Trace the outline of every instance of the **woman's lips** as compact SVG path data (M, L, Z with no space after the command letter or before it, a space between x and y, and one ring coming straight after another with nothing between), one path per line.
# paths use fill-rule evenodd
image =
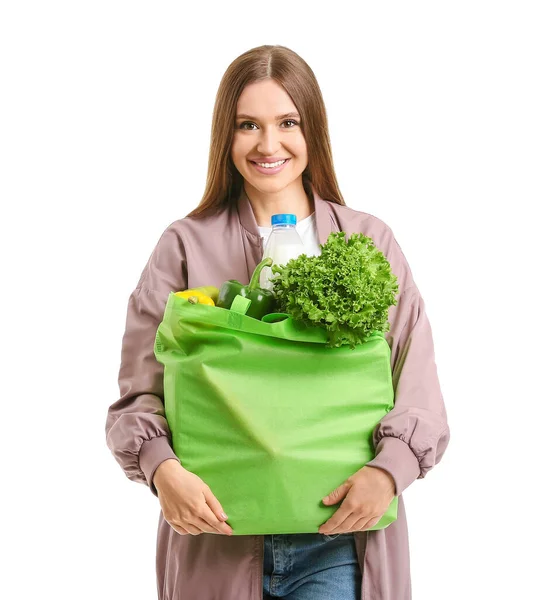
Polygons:
M255 161L249 161L258 172L265 174L275 174L279 172L287 165L290 160L291 159L287 159L284 163L276 167L271 168L267 167L262 167L254 162Z

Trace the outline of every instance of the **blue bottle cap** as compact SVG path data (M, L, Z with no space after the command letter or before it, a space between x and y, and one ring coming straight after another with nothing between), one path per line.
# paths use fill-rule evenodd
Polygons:
M282 224L297 225L297 218L295 214L286 214L278 214L272 215L271 220L272 227L275 225Z

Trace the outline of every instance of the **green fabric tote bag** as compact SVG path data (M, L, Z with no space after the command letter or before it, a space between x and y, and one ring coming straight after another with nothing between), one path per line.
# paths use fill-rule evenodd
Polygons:
M157 330L154 350L157 360L164 365L164 397L166 418L172 434L173 449L184 467L202 478L222 504L234 535L302 533L317 533L319 527L335 513L341 504L325 506L322 499L375 456L371 434L382 417L393 408L393 391L390 364L390 349L382 332L374 332L366 342L355 347L326 348L327 331L316 326L308 326L282 313L267 315L260 321L235 310L193 303L170 292L163 319ZM370 529L383 529L397 518L397 500L395 496L381 520Z

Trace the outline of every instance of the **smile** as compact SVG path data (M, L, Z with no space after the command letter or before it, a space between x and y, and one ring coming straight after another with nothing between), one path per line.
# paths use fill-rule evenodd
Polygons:
M257 163L253 161L249 161L257 171L261 173L270 174L274 174L280 172L289 161L291 159L286 159L286 160L274 162L275 163ZM264 166L265 164L270 166Z

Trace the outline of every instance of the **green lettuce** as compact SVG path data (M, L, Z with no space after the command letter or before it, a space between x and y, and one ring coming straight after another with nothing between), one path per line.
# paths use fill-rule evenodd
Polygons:
M321 248L321 255L310 257L303 254L283 265L271 265L273 288L277 301L277 311L286 313L308 325L321 326L328 331L327 347L337 347L348 344L351 349L367 340L373 331L389 331L388 312L389 306L397 304L396 295L398 291L397 277L392 273L390 265L383 253L377 249L371 238L359 233L352 234L347 242L345 232L332 232Z

